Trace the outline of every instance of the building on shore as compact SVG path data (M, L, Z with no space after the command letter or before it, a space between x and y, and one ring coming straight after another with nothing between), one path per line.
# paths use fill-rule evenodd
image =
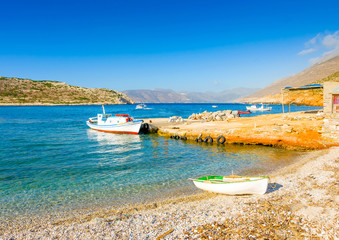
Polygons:
M338 140L339 140L339 82L325 82L323 86L323 97L324 101L323 103L325 118L324 117L323 134L324 136Z
M324 87L323 97L324 99L324 113L329 114L339 114L339 82L325 82L323 87Z

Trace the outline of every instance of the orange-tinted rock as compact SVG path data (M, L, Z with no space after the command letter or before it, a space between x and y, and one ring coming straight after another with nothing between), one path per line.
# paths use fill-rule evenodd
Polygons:
M246 144L251 144L264 145L284 148L289 149L307 150L322 149L339 144L331 139L324 138L321 133L323 123L323 119L315 114L308 114L300 112L299 113L279 114L271 114L252 117L232 119L227 122L210 122L191 120L185 120L185 122L172 124L166 122L166 119L152 119L153 123L159 128L158 134L169 137L173 135L185 136L189 140L193 141L201 135L202 139L208 136L212 137L215 144L218 137L222 135L227 139L225 143Z

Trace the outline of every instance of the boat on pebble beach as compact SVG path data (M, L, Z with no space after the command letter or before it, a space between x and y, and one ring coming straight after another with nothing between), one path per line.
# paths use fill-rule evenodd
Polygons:
M231 174L233 175L227 176L208 176L200 177L195 179L191 179L197 188L207 191L224 194L231 195L238 195L257 194L261 195L265 193L267 189L269 177L267 176L260 176L256 177L246 176L240 176Z
M138 134L140 130L143 120L135 120L127 114L117 114L113 117L112 114L107 114L106 115L105 110L103 105L103 113L101 114L97 114L97 117L88 118L90 119L86 122L91 129L104 132L117 133Z

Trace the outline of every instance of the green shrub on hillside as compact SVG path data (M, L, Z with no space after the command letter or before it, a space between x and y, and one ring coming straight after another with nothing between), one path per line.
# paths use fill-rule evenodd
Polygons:
M54 85L50 83L44 83L44 85L50 88Z
M89 101L90 101L90 99L86 97L79 97L76 99L80 100L84 101L82 100Z
M313 83L314 84L322 84L322 83L330 81L339 82L339 71L337 72L336 72L330 75L329 76L322 79Z

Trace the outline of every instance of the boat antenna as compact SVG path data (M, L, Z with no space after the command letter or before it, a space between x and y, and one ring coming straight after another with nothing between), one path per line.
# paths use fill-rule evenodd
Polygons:
M105 109L103 104L102 106L103 110L103 114L105 114Z

